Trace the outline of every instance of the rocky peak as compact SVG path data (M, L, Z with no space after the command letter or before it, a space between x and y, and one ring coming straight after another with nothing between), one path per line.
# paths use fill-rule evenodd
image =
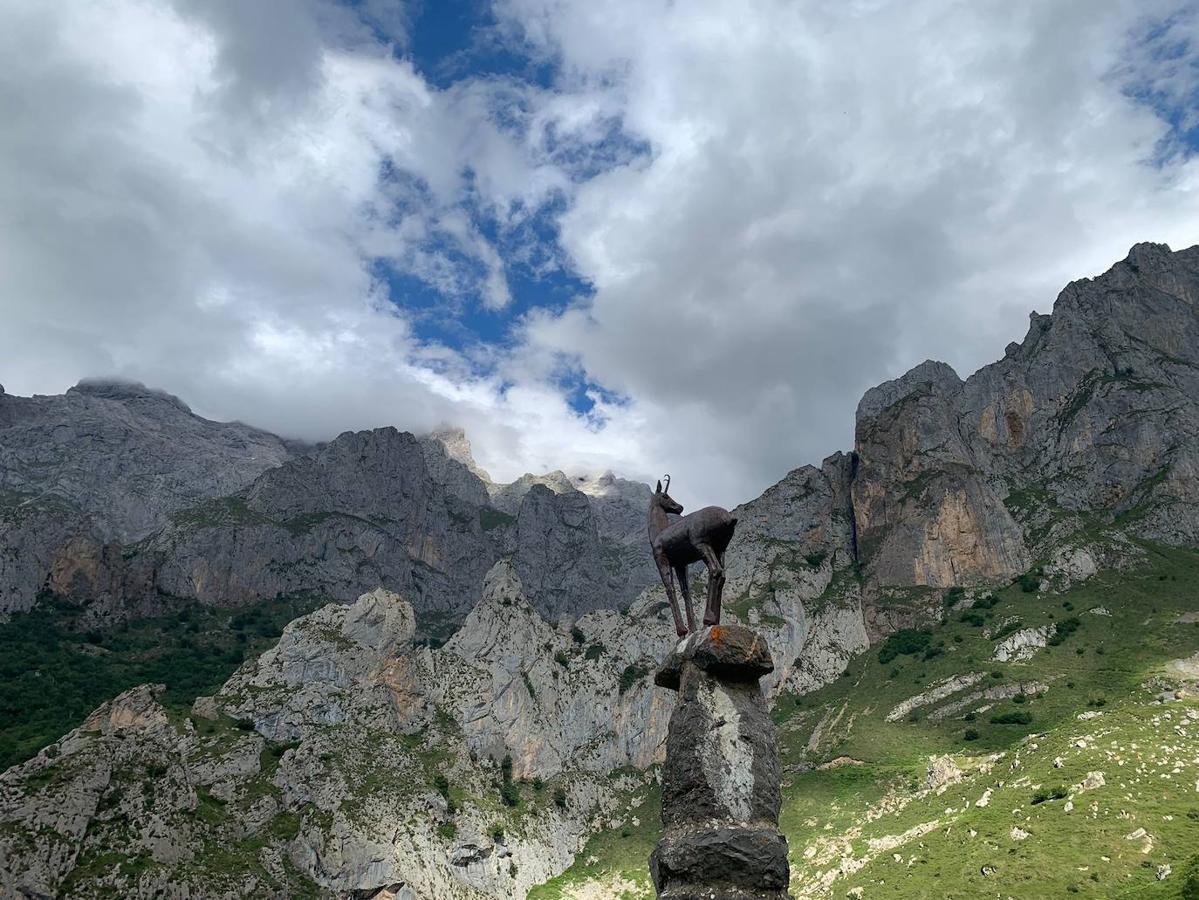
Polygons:
M94 531L102 539L138 540L166 525L174 511L209 498L230 494L247 486L256 476L288 459L292 453L279 437L242 424L213 422L195 415L179 399L136 383L84 380L61 396L5 397L0 418L0 487L73 509L67 531Z
M357 722L361 724L386 722L403 731L423 721L427 712L412 669L412 642L416 623L413 608L397 594L378 588L349 605L331 604L288 624L276 646L237 672L215 698L219 707L236 717L251 719L258 731L273 740L297 740L311 727Z
M536 599L537 608L547 615L572 615L604 604L595 596L596 591L612 590L611 585L622 573L607 571L595 515L587 496L578 491L555 492L543 484L533 484L521 502L515 525L515 566L525 586Z
M1157 290L1175 297L1189 304L1194 304L1199 297L1195 291L1195 282L1199 275L1199 246L1175 252L1166 244L1140 243L1132 247L1126 259L1112 267L1102 278L1106 278L1125 288L1134 278Z
M473 456L471 443L462 427L445 426L430 433L427 437L427 441L441 445L447 457L461 464L487 485L493 481L487 472L479 467Z
M254 508L279 516L288 516L337 510L365 517L374 516L420 515L431 489L422 446L412 434L388 426L365 431L345 432L310 455L298 457L263 475L248 491L249 502Z
M511 560L502 559L486 573L480 598L461 626L444 646L444 652L454 654L466 661L488 660L495 652L506 657L519 658L538 655L542 646L550 637L553 630L527 599L522 582Z
M168 718L158 700L166 689L164 684L146 684L132 688L96 709L80 726L80 730L87 732L96 732L105 736L124 731L144 731L168 725Z
M427 469L431 478L450 492L477 506L491 506L489 490L492 483L487 473L476 465L471 454L469 442L461 429L442 429L420 440Z
M927 360L898 378L872 388L865 393L858 405L856 418L859 425L876 418L887 409L917 393L929 393L950 397L957 393L962 388L962 381L953 368L944 362Z
M116 379L85 379L68 389L67 394L76 394L122 402L147 402L163 404L188 414L192 412L189 406L176 396L162 390L150 388L141 382Z
M504 559L496 563L485 575L479 605L493 607L499 606L528 605L524 597L523 587L510 560Z
M1139 242L1131 247L1123 264L1137 270L1153 271L1169 268L1173 261L1173 252L1167 243Z
M499 485L493 484L488 486L494 506L510 515L516 515L527 494L535 486L547 488L554 493L564 493L577 491L571 479L563 472L557 470L539 475L527 473L511 483Z

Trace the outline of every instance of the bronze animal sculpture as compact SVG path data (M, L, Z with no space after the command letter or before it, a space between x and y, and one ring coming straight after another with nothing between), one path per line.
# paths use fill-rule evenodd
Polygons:
M659 479L650 502L648 513L648 532L651 549L670 603L677 634L681 638L696 629L687 574L688 564L702 561L708 569L707 602L703 620L704 626L719 624L724 583L724 555L735 529L737 518L721 507L708 506L670 523L669 514L681 514L684 507L669 496L670 475L666 475L666 489ZM672 582L676 576L685 601L687 621L683 624Z

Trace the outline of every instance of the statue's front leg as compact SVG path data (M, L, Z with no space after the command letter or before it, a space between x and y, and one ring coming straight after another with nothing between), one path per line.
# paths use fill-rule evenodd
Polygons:
M689 633L688 627L683 624L672 582L671 568L664 555L655 553L655 559L672 612L677 636L684 637ZM688 602L688 611L690 615L690 606ZM690 628L694 628L693 621Z
M684 599L688 627L690 631L694 631L696 627L693 609L693 604L688 581L687 570L687 565L683 564L675 567L675 571Z

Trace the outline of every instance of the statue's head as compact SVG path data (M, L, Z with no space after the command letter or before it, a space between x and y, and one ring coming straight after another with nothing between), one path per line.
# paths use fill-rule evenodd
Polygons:
M669 496L668 491L670 484L670 476L666 475L666 487L664 489L661 479L657 483L654 495L654 501L664 509L667 513L680 514L683 510L683 506Z

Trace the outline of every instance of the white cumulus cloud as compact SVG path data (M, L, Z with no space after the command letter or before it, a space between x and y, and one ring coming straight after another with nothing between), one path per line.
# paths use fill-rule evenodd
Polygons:
M544 468L606 468L646 480L669 470L684 503L738 503L798 465L851 446L853 409L862 390L931 356L969 373L1023 334L1029 309L1046 311L1066 281L1099 273L1140 239L1190 246L1199 236L1199 167L1193 154L1199 23L1194 0L1011 2L861 0L716 2L496 0L493 40L554 67L551 85L479 73L438 88L412 62L412 8L384 3L80 0L47 5L0 0L0 379L11 393L59 392L84 376L124 375L178 393L201 412L313 440L384 423L420 431L450 422L467 428L482 463L501 479ZM514 318L507 340L450 344L421 339L419 311L385 275L381 263L438 292L441 317L508 316L523 304L512 266L568 266L594 293ZM565 372L599 385L590 414L578 415L560 383ZM538 215L557 226L557 244L530 230Z

